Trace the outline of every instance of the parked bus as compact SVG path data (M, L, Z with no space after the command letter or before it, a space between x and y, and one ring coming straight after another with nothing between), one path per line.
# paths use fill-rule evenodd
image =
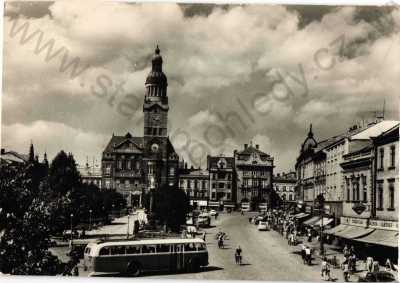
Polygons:
M84 253L84 268L92 274L97 273L120 273L132 276L138 276L145 271L167 270L172 271L178 271L183 270L193 272L199 271L201 267L208 265L208 252L205 242L201 239L196 238L194 239L150 239L144 240L128 241L91 243L86 246Z

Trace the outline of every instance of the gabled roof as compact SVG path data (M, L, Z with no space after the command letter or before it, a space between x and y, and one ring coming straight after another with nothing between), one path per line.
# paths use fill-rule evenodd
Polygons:
M271 157L268 154L258 149L251 145L248 145L244 150L240 151L237 152L238 155L250 155L254 153L256 153L263 157Z
M0 155L0 158L6 161L8 161L22 163L28 162L29 158L29 155L25 154L23 154L13 151L8 151L3 154Z
M387 131L399 125L399 121L382 121L378 123L363 130L357 134L351 136L352 141L353 140L359 140L370 139L370 138L378 136Z
M119 136L113 135L106 147L104 151L104 153L112 153L115 149L117 147L123 144L128 141L133 143L134 144L141 150L143 149L143 137L134 137L129 133L128 133L124 136Z

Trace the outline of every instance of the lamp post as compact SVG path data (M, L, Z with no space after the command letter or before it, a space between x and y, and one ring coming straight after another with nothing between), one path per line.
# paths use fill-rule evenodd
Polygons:
M320 213L321 222L320 225L320 255L324 255L325 254L324 249L324 245L323 228L323 220L324 204L325 200L323 195L321 194L320 193L317 197L317 202L319 207Z
M92 209L90 209L89 212L89 230L93 229L92 228Z
M73 235L73 230L72 232L73 228L73 215L71 212L70 217L70 235L71 243L72 245Z
M129 232L130 218L130 214L128 214L128 218L127 229L127 238L129 238Z

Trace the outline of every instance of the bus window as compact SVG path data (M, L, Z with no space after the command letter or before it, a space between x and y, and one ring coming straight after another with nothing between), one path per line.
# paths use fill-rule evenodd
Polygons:
M142 248L142 253L155 253L156 251L156 247L153 245L143 245Z
M196 246L198 251L202 251L207 249L206 248L205 244L201 243L197 243Z
M105 247L101 248L101 249L99 253L99 255L102 255L100 256L105 255L109 255L110 253L110 248L108 247Z
M123 246L114 246L112 247L111 248L111 255L124 255L125 253L125 247Z
M195 247L194 243L188 243L190 244L185 244L184 249L185 252L190 251L196 251L196 247Z
M160 253L166 253L170 252L170 245L162 244L158 245L157 246L157 252Z
M127 246L126 249L126 254L140 254L140 246Z

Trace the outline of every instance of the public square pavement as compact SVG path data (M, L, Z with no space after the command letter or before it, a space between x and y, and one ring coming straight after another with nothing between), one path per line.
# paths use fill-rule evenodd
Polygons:
M213 217L211 224L211 228L202 229L206 234L206 238L209 254L209 266L197 273L163 273L143 274L145 278L187 279L244 280L289 281L308 281L321 282L320 268L321 258L316 254L314 254L312 266L304 265L300 253L301 245L293 246L289 246L286 239L276 231L258 231L256 225L249 223L249 218L255 213L248 213L244 215L235 212L231 214L221 213L216 221ZM127 216L115 220L115 223L101 228L101 232L107 232L115 235L127 230ZM230 237L225 242L225 248L219 249L214 235L219 231L223 231ZM234 256L235 250L239 244L243 252L243 264L239 266L235 264ZM343 282L342 270L338 268L331 268L331 273L332 281L336 281ZM333 254L337 255L338 259L342 258L340 252L336 251L332 252L329 246L326 246L328 256ZM362 271L351 276L349 281L356 282L359 276L366 272ZM89 275L80 268L80 276L87 276ZM315 241L311 245L316 246L319 244ZM134 221L134 217L129 217Z

